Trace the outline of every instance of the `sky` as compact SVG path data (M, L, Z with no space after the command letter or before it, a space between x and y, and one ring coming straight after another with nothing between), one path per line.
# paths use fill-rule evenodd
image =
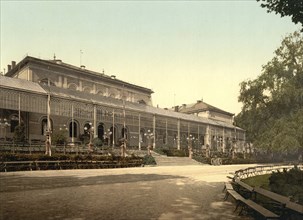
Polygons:
M242 81L255 78L262 73L262 66L272 59L283 38L288 34L300 29L300 25L293 24L290 17L281 18L279 14L267 13L266 9L260 7L260 3L254 0L237 1L98 1L14 1L0 0L0 72L7 71L7 65L13 60L18 63L27 55L43 59L53 59L54 54L64 62L77 66L85 65L87 69L99 72L104 71L108 75L113 75L122 80L154 90L152 97L154 106L158 106L162 108L193 103L200 100L229 112L237 114L241 111L241 104L238 99L240 89L239 85Z

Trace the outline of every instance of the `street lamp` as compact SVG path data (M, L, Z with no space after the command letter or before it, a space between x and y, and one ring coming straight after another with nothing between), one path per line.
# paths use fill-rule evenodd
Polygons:
M4 128L4 137L6 142L7 138L6 135L7 129L7 128L11 126L11 124L9 124L7 119L5 118L1 119L0 117L0 124L1 128Z
M94 127L93 127L91 122L89 122L87 127L86 125L84 128L85 131L87 131L85 132L89 134L89 140L88 149L90 152L93 151L92 147L93 145L92 140L94 132Z
M192 141L195 140L195 136L194 138L191 134L187 137L188 144L189 156L190 159L192 159L193 152L192 145Z
M149 130L148 129L147 133L144 134L144 136L146 136L148 140L148 155L151 155L151 141L153 137L154 139L154 134Z
M64 123L62 126L61 124L59 130L62 131L68 131L68 129Z

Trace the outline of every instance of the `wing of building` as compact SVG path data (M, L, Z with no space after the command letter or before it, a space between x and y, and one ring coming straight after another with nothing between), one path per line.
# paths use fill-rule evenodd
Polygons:
M55 133L66 128L70 142L81 141L82 136L87 134L87 128L94 128L93 137L109 143L113 146L117 145L119 138L127 137L128 146L140 149L146 147L147 143L146 133L150 132L154 134L153 144L155 148L164 146L178 149L187 148L187 139L191 134L194 138L193 148L202 149L207 145L214 151L226 151L230 149L233 143L237 143L238 149L242 151L245 141L245 131L233 125L233 114L227 112L200 101L194 104L178 106L173 109L160 109L152 106L152 90L120 80L116 76L87 70L84 66L78 67L65 63L60 60L44 60L28 56L18 63L13 61L8 67L8 71L4 76L0 76L0 141L8 141L13 139L15 127L21 123L25 124L27 142L34 140L45 140L45 135L49 132Z

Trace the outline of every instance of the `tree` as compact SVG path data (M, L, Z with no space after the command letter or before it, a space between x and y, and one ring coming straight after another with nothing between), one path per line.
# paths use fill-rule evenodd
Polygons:
M303 37L301 32L295 32L284 38L280 46L275 52L273 59L263 66L262 73L256 79L244 81L240 85L240 90L239 101L243 103L242 111L236 116L235 121L237 125L247 130L247 140L253 143L257 146L272 151L282 152L286 154L300 152L303 150L303 62Z
M287 16L291 16L292 20L295 24L300 23L303 25L303 1L301 0L257 0L258 2L260 1L261 3L261 7L266 8L267 8L267 12L273 12L273 11L277 14L278 12L281 16L282 17Z

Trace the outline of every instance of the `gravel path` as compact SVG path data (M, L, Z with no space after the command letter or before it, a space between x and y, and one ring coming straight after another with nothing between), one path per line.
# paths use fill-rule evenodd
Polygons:
M143 219L237 219L242 220L251 218L236 215L233 211L235 207L234 203L223 201L223 182L227 180L226 176L229 172L248 167L248 165L241 165L219 166L198 165L198 166L145 167L141 168L110 169L80 170L41 171L0 173L0 219L64 219L68 220L101 219Z

